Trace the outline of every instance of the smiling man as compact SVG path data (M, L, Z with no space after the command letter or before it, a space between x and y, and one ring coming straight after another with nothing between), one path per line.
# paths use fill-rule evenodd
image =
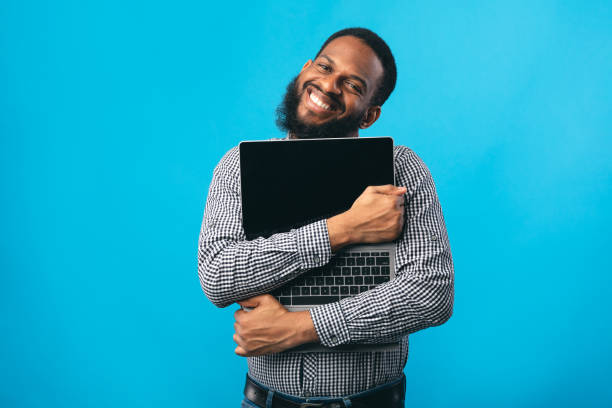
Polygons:
M342 137L357 137L359 128L364 129L372 125L380 117L381 107L395 86L396 71L394 59L385 43L372 32L352 31L353 34L358 33L376 43L382 48L380 56L362 39L353 35L346 35L351 29L338 32L327 40L316 57L314 63L311 59L304 65L300 74L288 85L286 94L279 111L278 125L296 138ZM388 68L382 67L385 62Z
M403 407L405 392L404 368L408 354L408 334L443 323L451 317L454 297L453 264L444 219L431 174L420 158L406 146L394 146L396 186L369 186L346 212L264 239L246 240L241 217L239 152L236 146L225 155L215 169L209 192L200 235L198 261L200 282L207 297L220 308L236 303L252 309L235 311L235 353L248 358L248 372L243 407ZM291 138L359 137L359 129L369 128L380 116L382 106L394 88L396 79L395 61L386 43L372 31L361 28L341 30L326 40L314 60L308 60L290 84L278 110L277 124ZM355 296L300 312L289 312L268 293L311 269L328 264L333 253L353 244L393 241L397 243L395 279ZM284 351L305 343L320 343L324 346L381 343L399 341L400 347L376 352L327 352L297 353Z

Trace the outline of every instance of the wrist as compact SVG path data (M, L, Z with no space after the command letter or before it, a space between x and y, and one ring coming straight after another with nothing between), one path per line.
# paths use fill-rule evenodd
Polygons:
M293 312L291 313L295 314L297 318L296 326L297 328L297 344L294 345L294 347L302 344L311 343L319 343L320 341L312 320L311 316L310 311L306 310L307 311Z
M326 220L329 237L329 241L333 253L345 246L355 243L352 230L347 217L347 212L336 215Z

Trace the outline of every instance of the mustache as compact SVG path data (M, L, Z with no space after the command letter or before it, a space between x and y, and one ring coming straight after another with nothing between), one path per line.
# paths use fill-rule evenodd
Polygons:
M311 86L315 88L320 92L326 96L328 98L333 101L334 104L339 107L341 111L344 111L344 107L342 103L339 101L335 95L332 95L322 90L319 86L315 84L311 81L306 81L303 85L302 89L302 93L306 91L307 86Z

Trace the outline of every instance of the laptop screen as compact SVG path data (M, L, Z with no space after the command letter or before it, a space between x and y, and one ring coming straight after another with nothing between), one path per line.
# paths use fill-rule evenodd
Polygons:
M368 185L394 184L393 140L389 137L371 138L259 141L240 143L240 157L243 225L248 240L260 237L266 238L277 232L284 232L346 211Z

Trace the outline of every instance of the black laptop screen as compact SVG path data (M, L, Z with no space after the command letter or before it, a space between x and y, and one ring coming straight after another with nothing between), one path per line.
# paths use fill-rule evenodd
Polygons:
M285 232L312 222L338 214L348 209L368 185L394 184L393 141L390 137L379 138L366 138L268 141L244 142L240 143L240 157L243 223L246 235L249 240L259 237L268 237L277 232Z

